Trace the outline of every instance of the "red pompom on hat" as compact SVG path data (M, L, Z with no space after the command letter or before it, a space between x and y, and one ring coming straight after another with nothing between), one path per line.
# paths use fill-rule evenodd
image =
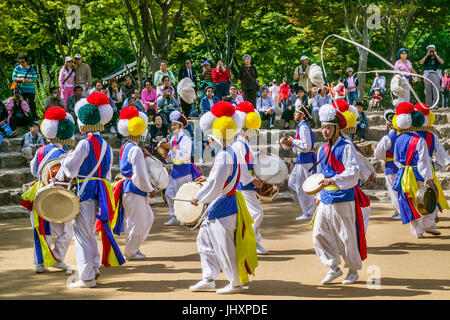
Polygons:
M231 103L224 101L220 101L213 105L212 109L211 107L211 112L214 116L220 118L218 117L226 116L230 117L235 113L235 109L234 107Z
M244 101L238 104L237 105L236 111L240 111L246 113L254 112L255 111L254 107L251 103L247 101Z
M121 120L130 119L134 118L139 116L139 112L137 108L132 106L126 106L120 111L120 115L119 116Z
M108 105L110 104L109 99L105 94L99 91L95 91L91 93L87 98L88 103L94 105L98 107L102 105Z
M59 121L62 120L66 118L66 113L64 109L58 106L55 106L48 108L44 114L44 119L51 120L55 120Z
M332 101L332 106L336 109L338 110L342 113L348 110L349 110L349 103L346 101L342 99L340 99L333 102Z
M423 103L422 104L418 103L414 105L414 109L420 112L426 116L428 116L430 112L430 110L427 104Z
M414 112L414 108L413 104L412 104L408 102L401 102L401 103L397 105L396 110L395 108L396 115L405 114L410 114Z

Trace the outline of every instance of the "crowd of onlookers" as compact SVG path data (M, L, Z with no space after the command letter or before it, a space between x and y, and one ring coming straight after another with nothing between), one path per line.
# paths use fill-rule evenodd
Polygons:
M365 106L358 91L359 80L352 67L346 68L346 76L321 88L316 88L309 78L309 58L304 55L300 58L301 64L295 68L292 78L294 82L289 84L286 76L278 86L277 80L273 80L269 85L260 85L257 71L249 54L243 55L243 62L233 82L231 73L220 58L213 64L205 58L200 59L201 70L195 70L192 60L187 59L184 66L178 69L177 78L166 61L161 61L158 69L153 76L145 79L142 85L137 84L130 74L121 79L112 78L106 81L100 80L93 81L90 66L84 62L80 54L75 54L73 58L67 56L59 73L58 86L51 87L42 106L44 110L52 106L61 106L75 118L74 109L77 101L95 91L102 91L107 95L114 112L114 117L106 128L110 132L118 135L116 127L120 110L127 105L134 106L149 116L149 142L153 149L159 141L168 135L169 114L175 110L179 110L189 118L198 117L210 110L217 101L225 100L235 105L245 100L251 102L264 120L268 120L269 129L274 128L277 114L284 120L284 129L292 128L291 124L294 117L295 105L298 99L305 106L311 115L310 123L316 128L320 127L319 110L325 104L330 104L333 99L345 99L363 111ZM23 149L44 143L38 129L36 107L36 84L38 75L25 55L18 55L18 63L13 72L12 96L4 102L0 102L0 145L4 137L12 137L18 127L29 127L30 131L23 137ZM444 62L437 54L434 45L429 45L425 56L420 62L424 67L424 75L439 87L442 98L442 107L448 107L448 93L450 89L449 71L445 68L443 77L440 67ZM386 79L381 73L376 73L368 97L367 110L382 110L384 96L386 92ZM187 103L177 91L177 83L188 77L193 83L197 96L193 103ZM394 66L400 71L415 72L408 58L409 50L402 48L397 53L398 60ZM369 125L366 114L362 111L358 124L358 134L363 141ZM431 106L437 97L430 82L425 81L425 102ZM421 79L405 76L411 84ZM401 101L410 101L408 95ZM32 154L26 150L27 159Z

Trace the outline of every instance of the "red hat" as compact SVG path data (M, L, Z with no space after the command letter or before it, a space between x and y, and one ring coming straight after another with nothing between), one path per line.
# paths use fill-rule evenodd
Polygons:
M345 100L340 99L333 102L332 101L332 106L337 109L342 113L348 110L349 110L349 103Z
M414 112L414 105L409 102L401 102L401 103L397 105L396 110L395 108L396 115L405 114L410 114Z

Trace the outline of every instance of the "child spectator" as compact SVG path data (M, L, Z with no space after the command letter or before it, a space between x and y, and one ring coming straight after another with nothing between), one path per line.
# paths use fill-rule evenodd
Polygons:
M379 89L378 88L374 90L374 94L373 94L369 103L369 108L372 108L377 109L379 105L379 104L383 99L382 95L381 94Z
M43 136L39 131L39 125L36 123L32 123L29 127L29 132L23 135L22 140L22 151L24 154L28 164L32 160L37 149L46 144L45 143Z
M367 116L364 111L364 106L362 102L357 102L356 105L359 114L358 116L357 123L356 128L357 126L357 132L355 132L359 135L360 139L360 143L365 141L365 136L366 132L369 127L369 122ZM354 136L352 133L350 137L352 141Z

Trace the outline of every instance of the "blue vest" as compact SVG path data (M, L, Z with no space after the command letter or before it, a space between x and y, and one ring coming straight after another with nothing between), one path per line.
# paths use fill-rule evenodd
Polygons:
M412 137L413 137L414 133L403 133L397 137L395 145L395 151L397 156L396 160L404 166L406 165L406 161L408 148ZM417 150L415 150L413 158L409 166L413 166L413 170L417 181L424 181L423 177L419 173L418 168L417 170L417 165L419 158ZM402 176L404 169L400 168L397 174L396 180Z
M393 160L385 162L385 175L397 174L397 173L399 169ZM388 152L392 155L392 159L393 158L395 151L395 145L397 137L397 132L392 132L387 135L389 138L391 142L391 146L387 152Z
M171 173L171 177L175 179L189 175L193 175L192 176L193 181L201 175L198 169L189 161L188 162L181 164L175 164L173 165L173 169ZM178 145L182 140L184 138L184 134L178 141ZM174 148L174 137L171 142L171 144Z
M235 143L239 143L237 142L244 144L245 149L246 153L245 154L245 159L249 158L249 163L247 164L247 168L251 173L253 169L253 165L252 160L254 160L250 158L250 149L247 143L241 140L235 140L234 144ZM256 189L254 186L253 182L251 182L248 184L244 186L240 181L237 190L243 190L256 191Z
M316 154L312 151L308 151L310 152L299 152L297 153L296 164L309 163L315 163L317 162L317 158ZM311 139L311 149L315 148L314 147L315 139L314 134L309 124L304 120L302 120L299 125L297 129L296 139L300 138L300 130L301 126L305 126L308 128Z
M237 213L238 211L237 201L233 191L231 195L224 195L215 202L208 213L208 220L217 219L226 217ZM227 178L226 182L227 184L231 182L235 176L239 174L239 169L237 157L232 148L230 147L226 147L219 152L228 152L233 158L233 170L231 175ZM239 183L239 179L237 179L233 188L235 191Z
M62 149L52 144L48 144L46 145L41 147L36 153L36 158L37 160L35 164L36 168L36 172L38 172L38 179L40 179L39 173L38 171L40 164L41 160L39 158L39 153L43 148L43 155L42 159L53 149L57 148L58 150L53 152L53 153L46 161L47 163L52 160L60 158L63 155L67 153Z
M90 148L89 154L83 162L79 170L78 176L88 176L95 167L97 163L97 159L95 155L94 148L92 144L89 140L85 139L89 142ZM104 156L98 170L91 177L106 178L107 175L111 166L111 147L107 143L107 148ZM99 180L90 180L87 184L83 192L80 196L80 201L84 201L89 200L96 199L96 189L99 183L103 183ZM103 138L99 134L94 134L94 138L99 142L101 151L101 146L103 142ZM83 183L83 182L77 183L77 192ZM84 179L84 177L79 177L80 179Z
M122 193L128 193L128 192L143 196L147 196L146 192L142 191L137 187L135 185L131 179L133 175L132 164L128 162L129 151L136 145L130 142L126 142L123 147L120 154L119 159L120 169L121 173L124 177L131 178L125 180L123 184L123 189Z
M324 188L321 192L321 202L325 204L329 204L342 202L355 201L355 193L353 188L348 189L344 190L338 190L328 191ZM324 150L324 147L322 146L319 152L319 158L322 158L321 162L322 174L327 178L331 178L338 174L332 167L329 162L325 165L326 157ZM342 138L337 145L333 148L332 153L336 159L342 163L342 157L344 149L348 144L347 140Z
M421 137L427 142L427 146L429 153L430 158L432 157L435 150L435 135L430 132L424 131L420 131L418 132L414 132ZM427 135L429 135L431 138L431 144L429 147L427 139Z

